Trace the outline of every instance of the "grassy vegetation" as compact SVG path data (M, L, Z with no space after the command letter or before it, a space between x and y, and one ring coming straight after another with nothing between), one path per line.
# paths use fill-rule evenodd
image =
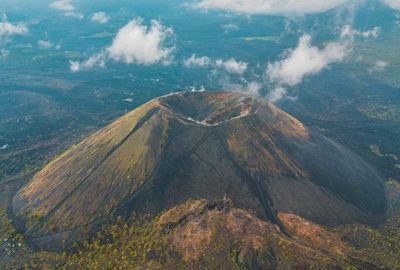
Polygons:
M113 225L98 235L96 240L91 243L85 243L80 252L70 255L65 255L66 263L63 267L70 268L78 268L83 265L86 269L129 269L135 266L151 265L155 268L159 268L165 260L167 248L165 237L162 237L161 232L155 228L147 221L142 224L130 225L121 221Z
M8 237L15 232L11 222L8 217L7 214L7 209L8 197L7 192L1 192L0 190L0 240Z
M11 269L22 266L27 269L129 269L136 269L136 267L146 265L152 269L161 269L161 265L165 257L166 247L165 239L160 235L160 231L151 226L151 222L145 221L137 222L129 224L119 219L116 223L107 227L103 230L90 242L85 242L79 245L75 245L76 252L50 253L51 252L38 252L23 256L16 261L7 266Z
M352 225L339 228L338 232L344 240L351 244L362 259L372 261L379 265L388 269L400 269L400 228L393 226L385 226L380 229L376 229L363 225Z
M231 208L225 204L218 204L189 200L187 203L169 210L156 217L145 216L124 220L118 217L115 223L105 227L90 241L75 246L74 251L59 253L39 252L19 254L5 269L129 269L235 269L239 270L252 269L336 269L354 270L359 269L368 269L368 264L378 268L396 269L400 268L400 230L390 227L379 230L360 225L343 227L333 232L295 216L289 215L283 221L289 230L291 237L286 236L270 223L262 221L247 211Z
M400 269L400 182L394 179L389 179L386 183L386 191L388 196L387 223L378 228L373 228L362 224L349 225L338 228L336 231L342 239L349 243L361 259L372 261L379 265L388 269Z
M346 65L346 69L349 69L349 71L362 77L369 76L373 76L374 80L383 82L397 88L400 86L400 77L398 71L400 65L399 50L396 49L399 42L399 34L381 33L381 37L373 41L369 40L359 41L355 43L355 47L354 49L356 57L361 56L358 61L354 61ZM374 68L378 60L386 62L388 64L381 70Z
M358 110L369 118L371 119L385 121L400 121L400 106L396 105L392 105L372 104L366 104L358 108Z

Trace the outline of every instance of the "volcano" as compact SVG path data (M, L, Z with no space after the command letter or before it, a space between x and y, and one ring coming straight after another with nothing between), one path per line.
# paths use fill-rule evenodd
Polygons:
M293 117L271 104L259 98L239 93L188 92L168 95L151 101L118 119L57 157L34 176L32 180L15 195L13 202L13 210L16 216L24 225L25 234L37 245L58 245L64 241L76 241L116 215L129 216L135 213L158 213L187 201L192 198L211 200L229 198L235 206L251 211L259 218L281 226L277 213L289 213L326 226L336 226L349 223L377 224L384 220L386 202L382 179L372 168L357 155L313 129L307 127Z

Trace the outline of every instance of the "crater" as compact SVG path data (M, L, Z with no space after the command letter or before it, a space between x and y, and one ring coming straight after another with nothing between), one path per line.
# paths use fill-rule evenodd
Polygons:
M217 93L213 94L207 93L198 92L194 93L181 93L178 95L173 95L167 96L161 100L162 105L173 111L185 119L198 124L209 126L214 126L229 121L246 116L254 112L255 108L255 98L251 96L244 96L243 94L231 93Z

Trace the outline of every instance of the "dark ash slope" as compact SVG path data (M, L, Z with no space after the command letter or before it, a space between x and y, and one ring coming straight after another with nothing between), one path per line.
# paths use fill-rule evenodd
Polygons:
M50 163L31 180L14 198L14 211L26 223L27 234L34 243L43 246L60 246L63 240L74 241L90 232L114 213L126 215L146 211L156 213L193 198L215 199L227 196L239 207L252 210L260 217L279 224L277 212L291 213L322 224L331 226L356 222L374 224L383 220L385 209L385 196L381 179L371 167L353 153L315 131L309 129L289 115L270 104L252 97L237 93L182 93L166 96L152 101L129 113L72 148Z

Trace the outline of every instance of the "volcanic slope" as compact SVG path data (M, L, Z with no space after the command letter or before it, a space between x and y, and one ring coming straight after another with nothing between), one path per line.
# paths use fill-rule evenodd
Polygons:
M237 207L252 210L259 217L280 225L277 212L291 213L324 225L332 226L356 222L374 224L383 220L386 202L382 181L375 171L359 157L340 145L309 128L273 105L257 98L238 93L219 93L197 92L172 94L151 101L122 117L68 150L47 165L24 187L16 195L13 202L14 213L24 226L26 236L38 246L60 246L64 241L72 242L82 238L113 215L129 215L135 212L144 213L157 213L193 198L215 199L229 197Z

